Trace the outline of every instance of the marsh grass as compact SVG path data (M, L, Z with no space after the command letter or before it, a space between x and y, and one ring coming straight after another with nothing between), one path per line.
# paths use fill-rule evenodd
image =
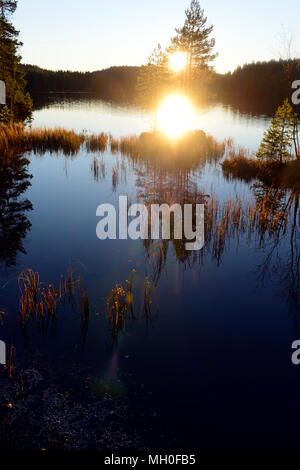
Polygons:
M115 154L119 152L120 148L120 141L116 139L111 135L110 136L110 148L112 153Z
M0 122L0 151L2 159L9 159L14 155L20 153L24 151L24 126L18 123L12 123L8 125L2 124Z
M25 143L25 148L27 148L35 153L56 152L62 152L66 155L75 155L79 150L85 139L84 134L77 134L75 131L57 127L53 129L26 128L24 131Z
M85 141L86 145L86 149L90 152L95 152L100 151L98 152L103 152L107 149L108 143L108 135L104 133L102 133L98 135L97 134L93 134L89 136L86 136Z
M136 271L133 268L131 275L130 280L126 280L124 284L116 284L107 297L105 305L106 317L108 321L112 328L113 337L117 338L119 331L125 331L127 318L134 319L133 298L133 285L134 275Z
M79 297L81 311L84 319L88 319L89 315L89 304L88 293L83 280L79 274L75 275L74 269L70 266L67 271L67 275L61 277L58 289L51 283L41 283L39 273L29 269L22 272L18 277L18 283L20 292L19 305L19 310L23 327L25 324L26 320L36 320L52 318L56 316L60 305L66 300L74 307L76 303L76 293Z
M34 319L44 318L47 316L54 316L57 312L57 307L59 298L57 292L52 284L41 284L39 273L35 272L31 268L19 274L18 281L20 292L19 307L23 326L27 318Z
M92 171L94 178L95 181L99 181L99 176L100 170L98 161L96 157L95 156L92 164Z
M189 132L177 139L171 139L160 131L150 132L145 132L138 136L134 135L121 138L119 142L118 146L122 154L128 156L134 160L146 160L159 163L162 166L174 171L181 169L189 169L197 166L201 160L217 161L224 155L227 143L227 139L219 143L214 138L200 130L189 131Z
M228 140L218 142L212 137L200 130L190 131L179 138L172 140L161 132L145 132L138 136L132 136L124 137L118 140L104 133L88 135L59 127L51 129L43 128L32 128L26 127L21 124L12 123L7 125L0 124L0 151L3 158L10 158L14 155L28 151L32 151L36 154L53 153L63 152L66 156L77 154L84 143L87 151L104 153L110 143L110 150L114 154L120 151L134 160L139 159L158 162L162 165L174 170L181 168L193 168L203 159L214 161L219 160L224 154Z
M47 151L52 152L57 152L61 151L66 155L73 155L77 153L85 139L84 134L78 134L73 131L69 131L59 127L51 129L28 128L19 123L12 123L8 125L0 124L0 150L2 155L7 158L18 153L23 153L27 151L32 151L35 153L43 153Z
M42 154L46 152L55 153L62 152L67 156L77 154L84 143L86 144L86 149L91 152L103 152L107 149L108 143L108 136L103 133L98 135L94 134L89 136L83 133L77 133L73 130L67 130L60 127L52 128L32 128L26 127L22 124L18 123L11 123L7 125L0 123L0 151L3 158L10 158L15 155L29 151Z
M130 320L136 320L138 317L136 310L133 294L133 282L136 271L133 268L131 275L130 280L126 280L124 284L116 284L107 297L105 307L107 320L112 329L112 335L115 341L117 340L119 332L126 332L126 323ZM144 316L147 327L151 320L151 309L154 289L149 277L144 280L142 296L142 309L144 312Z
M300 190L300 162L295 160L291 162L284 162L261 160L250 155L246 150L241 148L237 150L232 147L227 158L222 163L223 174L229 178L236 178L248 182L255 180L259 180L268 185L275 185L292 189Z

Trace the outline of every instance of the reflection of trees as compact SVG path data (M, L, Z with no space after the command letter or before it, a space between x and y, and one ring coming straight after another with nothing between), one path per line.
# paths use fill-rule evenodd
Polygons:
M0 261L4 261L6 266L12 266L16 264L16 259L18 252L25 253L23 241L31 225L25 214L32 209L32 205L29 200L20 198L31 184L30 181L33 175L28 174L27 169L29 162L25 157L16 157L10 158L8 162L0 158Z
M201 169L190 171L186 169L174 172L162 167L156 166L151 168L147 167L136 169L137 178L136 183L138 190L139 197L148 207L152 204L174 204L179 203L183 206L185 204L201 204L205 203L207 196L198 189L197 178ZM177 261L191 265L197 261L202 256L201 252L193 252L185 250L186 239L173 239L173 226L171 226L171 240L144 240L144 246L147 259L152 260L153 266L153 280L157 282L166 263L170 243L171 243L176 256Z
M299 193L295 197L289 241L290 242L289 257L281 272L280 281L284 289L284 293L287 297L289 302L294 310L300 311L300 275L299 271L300 261L300 245L299 228L300 224L299 209Z
M281 197L282 210L287 223L285 224L280 224L279 229L274 237L268 239L267 243L265 243L266 253L262 263L257 266L258 282L263 286L268 279L275 284L281 297L285 299L292 313L300 313L300 243L299 228L300 224L299 199L299 193L291 193L289 197L285 194Z
M136 169L138 190L140 199L147 205L168 203L193 204L205 204L205 246L201 251L190 252L185 249L185 240L178 240L172 239L172 229L170 240L144 240L144 247L147 260L151 262L152 268L152 278L155 283L159 281L161 274L166 267L170 247L178 262L190 267L202 265L209 256L218 266L222 261L223 256L235 240L238 249L241 237L250 246L257 246L265 256L264 262L257 267L260 283L267 279L275 282L277 291L285 297L291 309L299 311L300 307L299 302L300 293L299 276L300 248L299 231L299 193L291 192L274 187L268 187L257 183L253 188L255 198L254 202L243 201L239 196L234 200L229 198L221 203L214 195L207 196L198 187L197 180L193 171L183 171L171 172L164 168L152 166L150 172L148 167Z

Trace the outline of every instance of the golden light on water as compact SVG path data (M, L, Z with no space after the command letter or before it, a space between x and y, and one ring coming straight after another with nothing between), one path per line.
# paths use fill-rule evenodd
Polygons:
M183 70L186 67L187 63L187 54L183 52L178 51L170 55L169 59L170 67L174 72L179 72Z
M157 126L160 131L162 131L172 138L179 137L186 132L195 128L195 115L194 110L189 100L182 95L173 95L166 98L159 107L157 114Z

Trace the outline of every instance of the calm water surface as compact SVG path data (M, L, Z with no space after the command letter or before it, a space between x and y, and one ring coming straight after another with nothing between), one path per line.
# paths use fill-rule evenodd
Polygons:
M249 447L299 447L299 418L300 369L291 364L291 342L299 337L297 310L293 302L299 273L294 264L294 250L300 245L291 240L291 231L279 240L267 236L263 246L255 236L249 241L246 233L229 240L218 260L208 245L202 255L193 260L170 242L166 244L167 256L160 273L155 276L157 265L141 241L101 241L96 238L96 207L103 202L117 204L119 195L127 194L133 203L138 190L142 198L156 189L155 178L159 170L106 151L103 155L96 155L100 174L95 174L93 164L95 155L82 150L73 158L60 155L25 155L30 161L23 169L23 177L7 178L7 188L0 193L3 200L12 202L0 253L0 285L6 283L0 303L9 311L1 328L1 339L16 345L18 357L25 357L29 362L36 351L42 351L53 363L54 370L63 367L66 371L75 363L80 366L101 395L103 382L124 396L142 413L153 418L152 445L159 448L162 442L182 448ZM90 313L89 324L83 326L80 313L68 306L60 310L56 323L43 332L29 329L24 337L18 316L15 279L22 270L29 267L40 273L41 280L56 283L71 264L80 272L89 291ZM133 109L118 107L101 101L67 100L48 105L34 112L33 126L58 126L91 132L107 132L117 137L151 129L151 116ZM236 144L255 150L269 121L265 118L241 115L220 104L199 110L198 117L199 127L219 140L232 136ZM213 195L222 201L240 194L245 203L256 198L251 184L225 180L219 163L202 162L197 169L185 175L193 193ZM136 270L134 289L136 301L136 320L127 322L125 332L120 332L116 343L106 319L104 309L105 298L115 284L129 279L132 269ZM145 315L143 307L143 282L148 275L154 287L150 315ZM168 175L171 187L180 193L182 187L175 176ZM31 183L24 192L23 181ZM293 236L299 236L299 226Z

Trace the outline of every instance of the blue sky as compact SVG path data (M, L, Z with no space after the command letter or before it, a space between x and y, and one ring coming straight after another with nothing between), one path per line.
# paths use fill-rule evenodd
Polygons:
M18 9L14 16L14 23L21 32L21 39L24 43L22 50L23 62L38 65L45 68L71 70L97 70L114 65L138 65L145 63L146 59L158 42L166 46L176 27L181 26L184 21L184 11L189 4L189 0L115 0L111 1L97 0L19 0ZM293 55L300 56L300 34L299 30L300 0L295 0L202 0L200 2L208 18L209 24L214 24L214 35L219 56L215 64L216 71L223 72L232 70L238 65L243 63L280 57L284 53L281 40L282 26L289 33L293 33Z

